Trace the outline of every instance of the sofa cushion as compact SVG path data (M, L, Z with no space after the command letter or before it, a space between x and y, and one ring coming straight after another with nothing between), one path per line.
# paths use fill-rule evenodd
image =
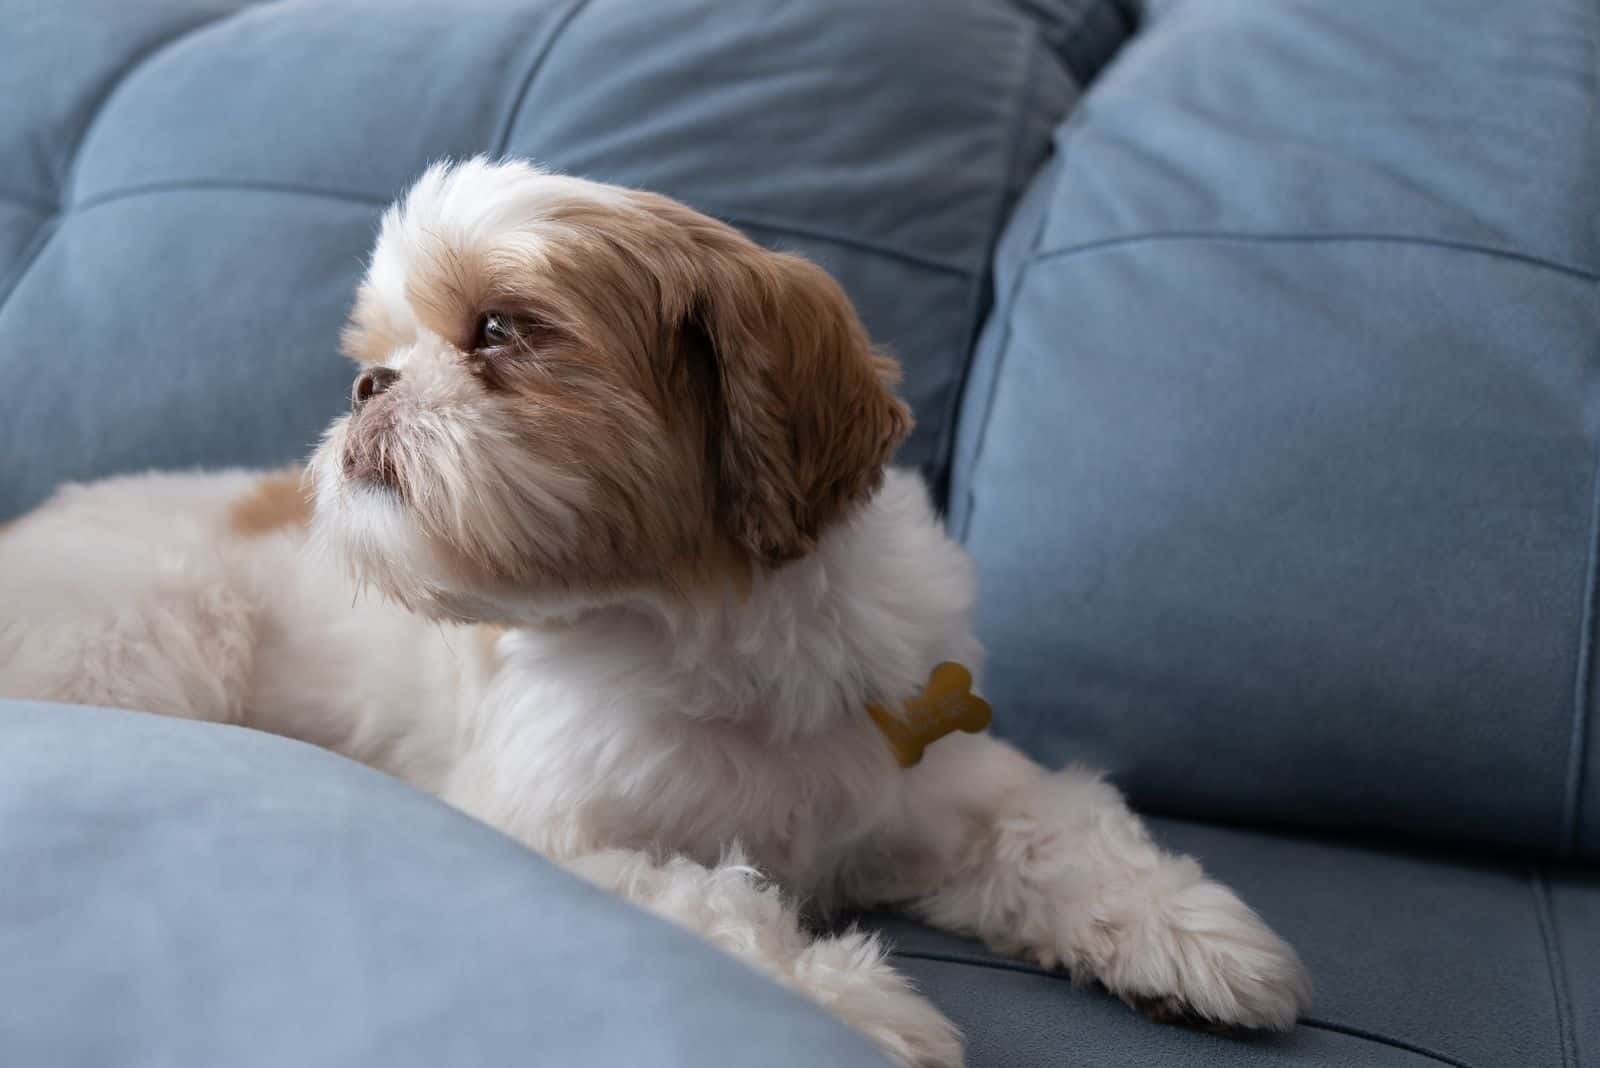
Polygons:
M857 301L872 332L902 357L920 425L901 457L941 477L959 385L986 300L989 253L1016 194L1047 150L1051 128L1129 28L1122 0L894 0L725 5L706 0L403 0L348 0L296 5L190 0L158 6L94 0L55 4L0 0L0 276L1 518L38 501L56 482L139 468L278 463L301 455L343 403L351 368L335 355L336 336L383 206L436 158L480 153L528 155L554 168L674 194L749 231L758 240L808 253L836 273Z
M990 690L1001 728L1051 764L1076 759L1108 767L1145 807L1240 820L1379 829L1485 843L1537 855L1600 857L1600 748L1594 724L1595 473L1600 420L1594 375L1600 335L1600 200L1595 5L1587 0L1389 4L1383 0L1153 3L1151 25L1123 50L1057 134L1055 159L1029 189L1000 247L1000 307L983 335L963 413L951 513L979 562Z
M322 750L249 730L110 710L0 701L0 1044L7 1064L97 1068L112 1064L182 1066L418 1066L522 1064L595 1068L721 1064L882 1066L887 1062L831 1017L687 934L568 875L496 832L390 778Z
M1208 871L1230 884L1302 953L1317 987L1309 1016L1289 1035L1228 1036L1155 1025L1098 989L1075 989L1064 975L997 956L973 942L882 915L868 921L894 940L898 964L962 1028L969 1038L969 1068L1043 1068L1070 1063L1112 1068L1176 1065L1224 1068L1440 1068L1582 1068L1600 1061L1600 876L1590 871L1486 862L1156 819L1152 827L1165 846L1200 857Z

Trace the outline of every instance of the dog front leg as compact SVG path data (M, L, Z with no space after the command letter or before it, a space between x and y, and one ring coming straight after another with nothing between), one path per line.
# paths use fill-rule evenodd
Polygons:
M1228 888L1206 877L1197 861L1161 851L1115 789L1096 774L1076 768L1049 774L1009 746L985 736L954 736L930 747L923 763L907 772L904 815L910 846L926 863L927 888L912 897L912 910L936 926L980 938L997 951L1028 958L1049 967L1065 967L1077 979L1093 979L1131 1004L1159 1018L1256 1028L1287 1029L1309 1002L1310 981L1295 952Z
M640 850L607 848L607 843L539 806L519 803L516 775L500 775L495 753L471 749L448 777L441 795L444 800L505 833L598 886L671 921L824 1008L873 1042L902 1068L961 1068L964 1048L958 1031L891 966L875 936L857 931L818 937L803 925L798 909L735 850L713 867L680 856L663 860Z
M793 903L736 852L712 868L680 857L662 863L639 851L611 850L570 859L566 865L584 878L687 929L741 961L818 1004L869 1039L903 1068L960 1068L964 1048L958 1031L929 1003L916 994L907 980L892 968L875 936L858 931L820 937L805 928Z

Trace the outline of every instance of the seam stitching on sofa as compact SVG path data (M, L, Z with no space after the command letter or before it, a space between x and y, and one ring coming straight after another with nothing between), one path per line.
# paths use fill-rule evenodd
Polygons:
M1424 236L1386 233L1308 233L1181 231L1145 233L1099 239L1037 254L1031 262L1042 263L1127 245L1213 241L1255 243L1383 243L1438 248L1471 253L1535 266L1590 282L1600 282L1600 274L1585 266L1570 264L1515 250L1485 244Z
M1299 1021L1299 1025L1357 1038L1409 1052L1457 1068L1472 1068L1469 1063L1419 1044L1395 1038L1367 1029L1314 1018L1304 1018Z
M1558 1039L1564 1068L1575 1068L1575 1031L1570 1000L1566 989L1564 964L1555 929L1547 882L1541 868L1535 866L1530 868L1529 883L1534 899L1536 917L1542 941L1549 973L1556 1016Z
M1591 474L1591 510L1584 584L1584 597L1581 607L1578 656L1575 671L1567 767L1562 802L1562 815L1557 846L1558 855L1570 857L1576 854L1581 823L1581 807L1585 773L1587 721L1595 690L1596 614L1600 609L1595 597L1600 593L1600 487L1600 450L1596 451Z
M37 259L59 228L61 216L53 214L41 221L33 238L21 257L15 271L0 289L0 316L3 314L12 296L17 290Z
M104 191L77 203L58 217L65 218L117 201L151 195L202 190L226 192L256 192L343 201L381 208L392 202L393 198L365 192L282 182L239 179L186 179L131 186ZM708 212L732 225L794 236L852 248L923 269L965 277L971 272L962 267L926 258L891 247L813 228L716 211L713 207Z
M57 204L41 200L35 200L21 195L0 191L0 203L21 209L33 214L47 216L56 214L60 208Z
M967 484L972 484L971 472L975 472L983 458L993 411L1004 365L1009 354L1013 335L1012 311L1027 273L1027 261L1019 265L1016 277L1002 299L997 301L993 314L1004 316L1000 326L1001 334L994 357L994 365L989 372L990 381L975 439ZM963 510L955 532L956 539L962 546L966 544L975 507L975 494L969 490L966 500L960 503ZM1048 208L1042 216L1035 242L1044 231Z
M858 249L927 269L968 277L975 273L964 265L947 262L908 251L816 229L761 219L746 213L722 213L701 203L700 209L733 225L745 226L819 240ZM507 152L515 126L535 82L553 48L587 6L590 0L575 0L552 28L542 44L521 81L513 102L495 138L494 155L502 158Z
M1563 856L1575 858L1582 846L1582 824L1584 820L1584 789L1589 771L1590 719L1594 718L1595 676L1595 615L1600 609L1597 599L1600 592L1600 502L1600 449L1597 448L1589 523L1589 558L1586 575L1589 588L1584 606L1578 664L1579 676L1573 697L1573 722L1566 764L1566 792L1563 798ZM1594 90L1597 79L1595 59L1600 51L1600 8L1591 4L1586 10L1586 37L1589 44L1589 89ZM1600 123L1589 124L1590 147L1595 147L1595 134L1600 133ZM1594 216L1594 237L1600 240L1600 212ZM1595 309L1600 310L1600 280L1594 295ZM1578 1036L1573 1032L1573 1057L1578 1059Z
M1418 1044L1395 1038L1362 1028L1303 1016L1298 1025L1345 1035L1388 1046L1424 1057L1455 1068L1472 1068L1470 1063ZM927 951L904 951L891 948L891 955L904 958L1014 972L1052 981L1073 982L1070 976L1064 973L1045 970L1019 961L993 960Z
M586 5L589 0L574 0L553 26L543 41L523 77L509 109L495 138L494 157L504 157L517 121L535 80L559 39Z
M1586 676L1581 705L1575 696L1566 796L1565 857L1576 857L1582 847L1583 819L1583 796L1587 785L1588 749L1592 744L1595 692L1594 666L1596 614L1600 609L1596 602L1598 581L1595 570L1600 569L1600 448L1596 453L1589 550L1588 597L1584 606L1584 623L1587 629L1581 653L1585 658L1582 668ZM1600 80L1600 4L1588 8L1585 34L1589 47L1589 87L1592 94ZM1589 130L1592 150L1600 150L1600 115L1592 115ZM1600 245L1600 211L1593 215L1593 232L1596 243ZM1596 281L1593 304L1600 317L1600 280ZM1580 1059L1574 1031L1574 1059ZM1596 342L1596 353L1600 356L1600 341Z
M963 277L970 277L975 273L966 267L883 244L811 227L762 218L739 211L729 212L720 211L714 206L696 204L700 210L731 225L764 230L827 242L868 252L921 268Z
M954 432L974 356L974 347L981 332L979 314L991 277L993 258L1008 220L1008 196L1019 169L1019 160L1028 111L1033 98L1033 77L1042 47L1041 34L1037 27L1022 22L1027 47L1018 66L1018 83L1012 103L1015 109L1005 143L1005 167L989 217L989 237L980 266L970 279L964 319L969 325L968 335L962 339L962 357L958 359L951 395L943 406L941 426L934 453L938 483L934 488L935 499L943 499L945 510L949 509L948 492L953 464Z
M116 74L105 92L94 106L76 142L67 153L63 180L59 193L59 211L68 210L82 153L109 105L123 89L129 80L174 48L196 35L255 9L251 7L241 7L232 11L188 25L172 36L153 43L136 56Z
M1002 316L1000 337L989 376L991 380L976 433L969 469L975 472L983 459L1004 366L1010 353L1014 333L1012 313L1031 266L1038 258L1038 250L1052 218L1055 201L1052 197L1043 208L1027 252L1018 265L1016 275L1003 298L997 301L992 314ZM1068 165L1066 150L1077 127L1070 116L1058 127L1059 133L1053 154L1061 160L1061 173L1055 178L1058 185ZM956 540L965 546L969 535L972 517L975 511L975 496L969 492L967 501L960 502L963 510L956 532ZM970 476L967 481L970 486L973 480Z
M73 205L67 216L121 200L166 193L210 190L225 192L260 192L353 202L376 207L385 207L393 198L361 192L306 185L288 182L221 179L187 179L164 182L155 182L104 191Z

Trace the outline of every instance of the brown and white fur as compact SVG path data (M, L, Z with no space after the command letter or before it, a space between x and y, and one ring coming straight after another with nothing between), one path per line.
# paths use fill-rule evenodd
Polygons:
M933 924L1087 979L1156 1014L1245 1027L1287 1029L1309 1000L1309 982L1293 951L1193 860L1161 852L1113 788L1088 771L1046 772L994 737L955 735L933 744L921 765L902 770L865 708L904 702L944 659L978 668L970 561L941 530L919 479L884 467L909 425L892 362L875 352L840 288L809 261L763 250L730 228L662 197L480 159L431 169L387 216L344 340L361 365L350 414L333 423L307 471L316 503L311 517L294 474L140 475L67 490L0 536L0 694L121 706L258 727L323 745L413 782L601 884L687 925L835 1012L904 1064L957 1065L959 1035L890 968L871 936L809 934L791 902L835 908L897 903Z

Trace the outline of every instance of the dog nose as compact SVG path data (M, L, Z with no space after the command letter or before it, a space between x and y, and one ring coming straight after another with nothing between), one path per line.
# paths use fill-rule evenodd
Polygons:
M387 367L377 366L362 371L354 381L351 393L351 408L353 412L358 410L372 397L385 391L399 379L399 372Z

